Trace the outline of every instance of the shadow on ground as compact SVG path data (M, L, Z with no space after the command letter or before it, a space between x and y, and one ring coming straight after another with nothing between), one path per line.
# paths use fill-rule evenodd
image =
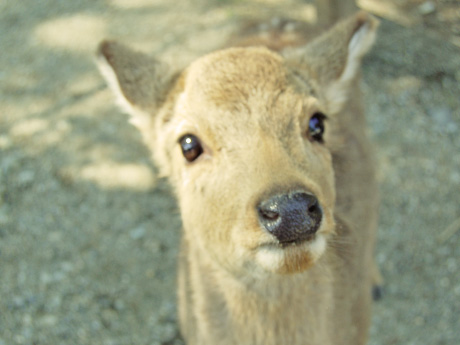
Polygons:
M172 64L183 65L195 57L218 47L246 20L280 15L305 20L312 19L312 4L299 1L278 2L199 1L192 5L187 1L116 0L106 1L28 1L0 3L0 102L2 111L0 118L0 344L182 344L177 335L175 307L175 261L180 231L179 214L167 186L157 176L138 134L116 107L94 65L94 50L101 38L114 37L145 51L156 53ZM366 59L364 69L364 90L371 132L377 145L382 201L377 259L386 278L385 297L376 307L370 344L455 344L460 341L457 326L460 309L459 247L460 133L460 50L444 36L419 26L403 27L391 21L383 21L377 46Z

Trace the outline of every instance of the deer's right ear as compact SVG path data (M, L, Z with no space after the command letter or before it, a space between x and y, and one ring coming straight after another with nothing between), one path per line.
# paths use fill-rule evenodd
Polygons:
M134 51L127 47L114 41L104 41L100 43L98 50L98 65L99 69L117 98L117 100L122 109L131 115L131 123L138 127L146 128L150 123L152 114L156 111L163 101L171 84L172 74L167 66L163 63L151 57L139 52Z

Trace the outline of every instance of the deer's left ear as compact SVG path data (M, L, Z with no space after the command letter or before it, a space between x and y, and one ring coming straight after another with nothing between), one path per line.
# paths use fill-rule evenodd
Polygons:
M305 46L286 52L285 57L289 61L298 67L307 70L309 74L316 80L324 92L325 97L328 103L330 113L336 113L340 111L348 99L351 84L360 71L362 57L366 54L373 44L376 35L376 31L379 23L377 19L364 11L360 11L355 15L337 24L323 35Z

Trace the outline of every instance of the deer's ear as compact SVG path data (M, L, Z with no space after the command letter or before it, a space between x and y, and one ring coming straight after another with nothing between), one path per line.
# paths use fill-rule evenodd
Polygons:
M286 53L286 58L301 68L306 69L309 73L318 83L324 91L324 94L332 113L339 112L348 99L352 81L359 75L362 58L371 47L375 39L378 22L376 18L365 12L361 11L355 15L337 24L323 35L305 46L296 49Z
M171 83L172 75L167 65L151 57L139 52L134 51L127 47L114 41L104 41L100 43L98 50L98 67L116 96L119 104L124 110L131 115L131 122L138 127L145 127L151 121L150 117L158 108L164 100Z

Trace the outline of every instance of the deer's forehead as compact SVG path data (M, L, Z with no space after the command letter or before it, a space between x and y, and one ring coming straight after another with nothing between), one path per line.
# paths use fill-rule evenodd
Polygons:
M239 103L245 102L253 96L273 93L286 88L287 79L283 59L278 55L263 48L233 48L205 56L192 64L186 72L185 92L195 99L210 102L217 106L232 107Z
M192 132L202 132L206 129L216 135L231 134L237 136L241 133L254 132L259 129L275 134L286 135L286 131L294 130L293 124L298 123L303 114L310 111L311 105L314 100L309 93L299 89L297 83L304 82L294 80L282 57L266 49L260 48L253 48L247 49L235 48L211 54L194 62L186 71L183 76L184 83L182 91L177 99L174 112L176 121L183 121Z
M252 47L248 48L231 48L215 52L207 55L195 61L190 67L190 71L193 77L200 79L203 76L217 77L246 76L254 78L264 77L271 79L274 73L283 74L283 66L284 60L280 55L265 48L261 47ZM195 71L197 75L193 74ZM265 73L272 72L269 74Z

